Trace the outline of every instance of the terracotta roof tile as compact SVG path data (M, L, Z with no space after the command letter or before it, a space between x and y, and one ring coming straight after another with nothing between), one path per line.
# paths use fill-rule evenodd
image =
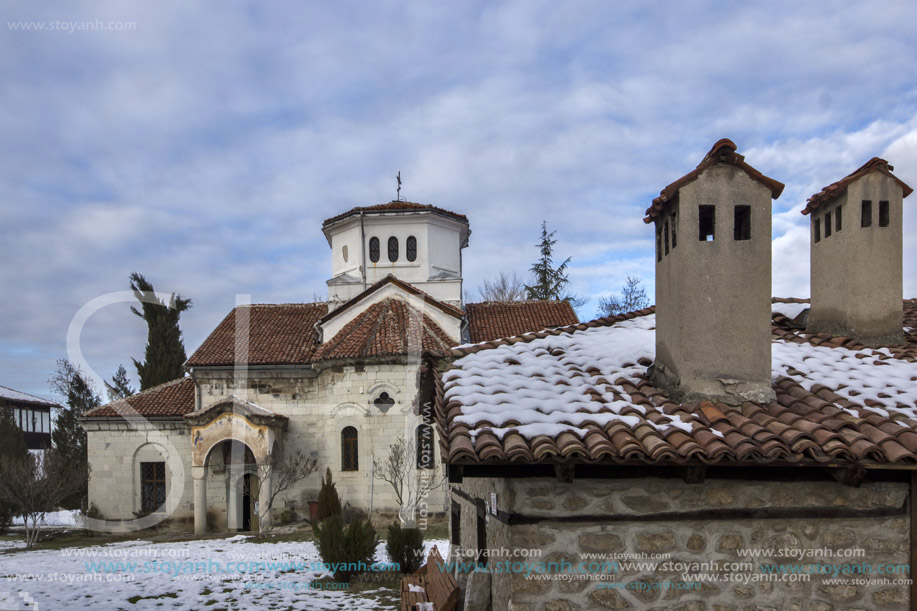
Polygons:
M322 226L323 228L329 225L354 215L358 215L360 212L369 213L376 213L421 212L428 211L466 223L468 222L467 216L429 205L421 204L413 202L401 201L391 201L387 203L369 206L357 207L338 215L325 220Z
M515 336L527 333L537 332L549 328L577 324L579 321L571 305L565 301L522 301L518 302L494 302L470 303L465 306L471 343L477 343Z
M848 185L856 180L873 172L878 171L894 179L902 188L904 198L911 194L913 189L892 174L893 167L884 159L874 157L855 171L842 179L825 187L819 192L811 196L801 214L806 215L818 209L821 205L834 199L844 193Z
M179 417L194 411L194 384L192 378L184 377L146 390L127 398L107 404L86 412L82 417L87 418L115 417L120 416L128 417L137 414L148 417Z
M698 178L701 173L712 166L721 163L732 165L743 170L754 180L762 184L770 190L773 198L778 198L784 189L784 184L766 176L745 162L744 157L736 152L737 148L734 142L725 138L716 142L697 167L692 171L665 187L657 197L653 200L651 205L645 212L644 223L650 223L664 211L667 203L673 199L680 189Z
M454 342L431 318L400 299L390 298L374 304L358 315L325 343L318 348L313 356L313 361L324 361L338 359L389 356L428 353L434 355L447 354Z
M902 383L902 373L912 367L917 378L917 349L909 345L872 350L853 341L823 341L839 339L806 335L781 314L774 314L772 338L782 345L810 344L841 358L857 357L857 366L882 367L896 363L894 381L886 375L884 384L905 384L880 391L863 386L869 396L856 395L845 384L835 388L791 368L774 380L775 401L764 405L748 402L736 407L707 401L696 404L676 404L651 385L640 368L651 359L643 353L619 360L641 363L619 375L606 358L608 352L588 338L606 328L652 329L649 316L655 312L651 309L451 350L452 365L435 376L437 418L446 459L457 464L550 462L617 463L636 461L652 464L715 463L741 464L796 463L917 464L917 408L911 398L917 387L917 379ZM492 415L476 422L454 389L466 383L475 394L474 407ZM906 321L917 317L917 300L904 302ZM499 374L494 373L486 352L495 350ZM544 411L545 419L532 421L532 409ZM479 355L485 360L467 359L468 373L461 373L468 356ZM488 394L504 412L494 414ZM556 392L559 412L550 408ZM538 399L525 408L526 396Z
M248 347L247 362L252 365L304 364L311 362L316 345L316 332L314 326L327 312L327 304L322 303L302 304L253 305L236 307L224 319L188 360L185 365L190 367L207 366L231 366L235 364L235 336L237 316L248 315Z

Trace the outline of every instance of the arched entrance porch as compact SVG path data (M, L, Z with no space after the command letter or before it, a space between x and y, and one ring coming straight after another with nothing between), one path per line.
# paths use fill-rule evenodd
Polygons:
M288 418L233 396L232 398L184 416L191 425L192 453L192 475L194 479L194 521L195 533L206 533L207 481L210 462L222 458L227 480L227 528L243 528L248 511L248 527L259 524L266 529L270 527L271 519L265 503L259 503L252 497L269 498L271 493L271 455L280 444ZM218 454L213 453L219 445ZM250 504L245 505L246 496Z

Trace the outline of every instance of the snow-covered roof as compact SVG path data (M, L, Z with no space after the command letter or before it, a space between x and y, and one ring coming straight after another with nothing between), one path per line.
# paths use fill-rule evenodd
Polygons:
M10 401L23 402L52 407L58 407L60 406L56 403L40 397L19 391L4 386L0 386L0 399L4 399Z
M452 463L565 461L600 462L804 462L848 461L868 463L917 462L917 346L872 349L849 339L807 335L795 329L791 321L807 304L774 303L772 374L777 400L769 404L745 403L739 407L717 403L679 404L648 382L645 374L655 357L655 315L653 309L454 350L452 364L437 380L437 420L442 429L446 459Z

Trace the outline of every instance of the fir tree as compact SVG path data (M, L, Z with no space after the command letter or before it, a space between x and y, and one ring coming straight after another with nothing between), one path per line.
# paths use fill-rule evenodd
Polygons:
M23 460L28 456L28 452L23 433L14 420L12 409L3 405L0 409L0 467L4 464ZM11 504L0 501L0 533L4 533L11 523L14 509Z
M543 221L541 240L536 246L539 250L540 256L530 269L533 279L533 284L525 286L528 299L539 300L563 300L568 298L564 290L569 282L566 273L567 266L572 258L568 258L555 268L553 261L553 248L556 241L553 237L556 232L547 232L546 222Z
M105 385L109 401L111 402L134 395L135 391L131 387L126 371L121 364L109 384L106 380Z
M167 305L156 296L153 287L143 276L135 272L130 275L130 286L141 305L141 310L131 307L132 312L145 321L148 326L148 337L144 361L142 362L132 359L137 369L141 391L183 377L183 365L186 359L186 354L182 341L179 320L181 313L191 308L191 299L185 299L173 292Z

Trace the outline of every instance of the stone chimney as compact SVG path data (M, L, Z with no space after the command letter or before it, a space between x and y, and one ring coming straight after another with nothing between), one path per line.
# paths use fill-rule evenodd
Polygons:
M780 196L785 185L767 177L748 165L731 140L720 139L694 170L663 189L646 213L645 223L655 222L656 268L656 357L651 376L653 383L681 401L711 399L737 405L744 401L766 402L775 399L771 379L771 200Z
M853 173L810 197L802 213L810 216L811 303L807 332L853 337L866 344L903 344L902 267L903 199L913 191L910 187L892 174L893 167L881 158L873 158Z

